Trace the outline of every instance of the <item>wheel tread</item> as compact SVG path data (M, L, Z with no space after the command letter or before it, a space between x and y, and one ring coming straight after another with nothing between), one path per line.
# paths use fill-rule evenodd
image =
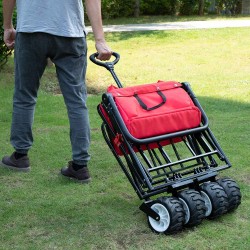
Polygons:
M232 179L227 177L225 177L217 180L217 182L224 190L228 197L228 204L229 202L228 212L235 210L241 203L241 194L240 189L236 182Z
M183 208L181 203L177 198L173 197L162 197L158 200L162 202L169 208L169 212L171 217L170 221L170 225L168 229L165 233L166 234L170 234L175 233L182 230L184 222L184 213Z
M225 191L224 190L218 183L214 182L206 182L208 183L205 183L201 186L201 190L205 192L209 197L211 201L212 205L212 211L210 215L207 217L210 219L214 219L227 212L229 206L228 201L228 197Z
M188 227L199 225L201 223L205 216L205 203L199 192L195 190L191 189L186 189L188 190L183 190L183 191L179 193L179 197L183 199L187 204L189 208L190 212L190 218L187 224L185 225Z

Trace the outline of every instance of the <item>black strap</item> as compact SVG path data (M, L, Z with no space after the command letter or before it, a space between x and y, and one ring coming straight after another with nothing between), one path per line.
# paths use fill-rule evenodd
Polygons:
M159 89L156 93L162 98L162 102L159 104L150 108L147 107L147 106L140 98L137 94L134 94L134 96L137 100L141 107L146 110L149 111L156 109L160 107L165 103L166 103L166 97Z

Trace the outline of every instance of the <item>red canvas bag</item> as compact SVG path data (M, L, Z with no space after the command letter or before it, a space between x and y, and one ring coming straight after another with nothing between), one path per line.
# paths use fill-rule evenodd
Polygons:
M124 155L120 147L122 144L125 148L126 153L130 153L129 152L126 147L125 144L123 144L124 141L122 135L118 133L116 133L114 137L110 137L110 141L115 150L117 154L121 156ZM157 142L144 145L145 144L140 145L140 149L143 150L158 148L160 146L158 145L164 146L169 144L172 143L176 143L182 141L182 138L180 137L176 137L176 138L164 140L159 142L159 145ZM99 108L104 117L106 121L109 125L112 131L114 132L114 129L111 121L107 113L101 103L99 106ZM136 152L138 152L138 148L135 146L133 146L133 150Z
M162 81L158 81L157 83L147 84L123 88L118 88L112 85L108 88L107 92L112 94L118 109L127 128L133 137L140 139L172 133L198 127L201 121L201 112L194 104L190 97L179 82L171 81L166 82Z

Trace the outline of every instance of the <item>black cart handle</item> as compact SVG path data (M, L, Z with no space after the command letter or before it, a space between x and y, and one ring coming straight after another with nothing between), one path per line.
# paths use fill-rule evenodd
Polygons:
M100 66L105 67L108 71L109 69L109 71L113 69L114 65L120 60L120 55L118 53L114 52L112 52L112 56L116 57L115 58L115 60L110 62L105 62L98 60L97 61L98 53L99 52L97 52L93 54L89 57L92 62Z
M112 56L116 57L115 58L115 60L110 62L111 61L105 62L98 60L97 61L98 53L96 52L89 57L91 61L97 65L104 67L110 72L114 79L118 87L121 88L123 87L119 79L114 71L114 66L120 59L120 55L118 53L114 52L112 52Z

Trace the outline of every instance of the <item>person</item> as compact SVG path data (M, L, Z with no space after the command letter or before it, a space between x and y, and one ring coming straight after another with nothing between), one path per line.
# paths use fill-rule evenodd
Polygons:
M90 159L89 151L90 138L90 134L88 110L86 104L87 97L85 80L87 59L87 54L86 35L84 21L84 8L82 0L3 0L4 40L7 47L14 50L15 64L15 86L13 98L13 109L10 141L15 151L9 156L4 156L1 162L1 166L7 168L25 172L30 171L30 162L28 154L33 142L32 127L40 80L46 67L47 58L51 59L55 66L58 80L67 110L70 126L70 138L72 150L72 160L69 161L67 166L61 169L61 174L69 178L85 183L89 182L91 178L88 168L88 163ZM95 40L95 45L98 55L99 60L109 60L112 54L111 50L106 43L103 30L101 12L101 0L85 0L86 11L91 24ZM12 23L13 12L16 7L17 13L17 25L15 30Z

